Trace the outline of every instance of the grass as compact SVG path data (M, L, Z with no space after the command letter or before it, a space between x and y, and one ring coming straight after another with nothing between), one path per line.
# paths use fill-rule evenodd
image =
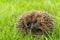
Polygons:
M0 0L0 40L60 40L60 0ZM54 22L54 32L53 30L52 35L49 35L48 33L48 37L45 37L44 35L41 37L39 37L33 38L31 34L27 35L28 36L23 37L22 33L17 33L15 26L16 21L18 16L22 15L23 12L29 11L30 10L40 10L48 12L51 16L52 15Z

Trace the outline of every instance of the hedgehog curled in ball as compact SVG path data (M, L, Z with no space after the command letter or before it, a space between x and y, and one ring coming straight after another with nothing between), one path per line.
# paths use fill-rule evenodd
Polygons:
M16 27L18 30L19 32L21 29L26 30L24 32L28 33L31 29L31 33L37 35L42 35L46 33L45 29L49 29L47 30L51 32L53 29L53 21L51 16L45 12L39 11L34 10L36 11L31 11L24 13L25 14L20 17L19 18L17 24L16 22Z

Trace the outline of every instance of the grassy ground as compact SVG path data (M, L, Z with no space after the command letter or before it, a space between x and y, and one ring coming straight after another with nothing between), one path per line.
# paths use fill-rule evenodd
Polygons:
M0 40L60 40L60 0L0 0ZM28 35L23 38L23 37L22 33L18 34L15 27L16 19L20 14L21 16L23 12L29 11L30 10L40 10L45 11L52 15L54 22L54 30L52 34L53 35L48 35L48 37L46 37L43 35L44 36L37 38L39 37L33 38L31 34Z

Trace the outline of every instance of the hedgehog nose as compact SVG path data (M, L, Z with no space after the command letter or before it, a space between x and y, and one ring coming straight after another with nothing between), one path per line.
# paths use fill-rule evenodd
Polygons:
M41 33L42 30L38 28L35 27L31 30L34 32L39 32L40 31Z

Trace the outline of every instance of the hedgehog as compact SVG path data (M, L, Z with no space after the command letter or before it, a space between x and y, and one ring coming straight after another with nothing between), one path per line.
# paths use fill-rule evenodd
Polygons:
M47 12L39 11L38 10L28 11L28 12L23 13L23 15L19 17L16 24L16 27L19 32L20 30L24 30L24 32L23 32L24 34L28 34L31 31L31 32L33 35L43 35L43 34L47 34L48 32L52 32L53 31L53 27L55 27L53 26L53 19L52 19L52 16L48 14ZM49 31L47 32L47 31ZM46 32L47 32L47 33Z

